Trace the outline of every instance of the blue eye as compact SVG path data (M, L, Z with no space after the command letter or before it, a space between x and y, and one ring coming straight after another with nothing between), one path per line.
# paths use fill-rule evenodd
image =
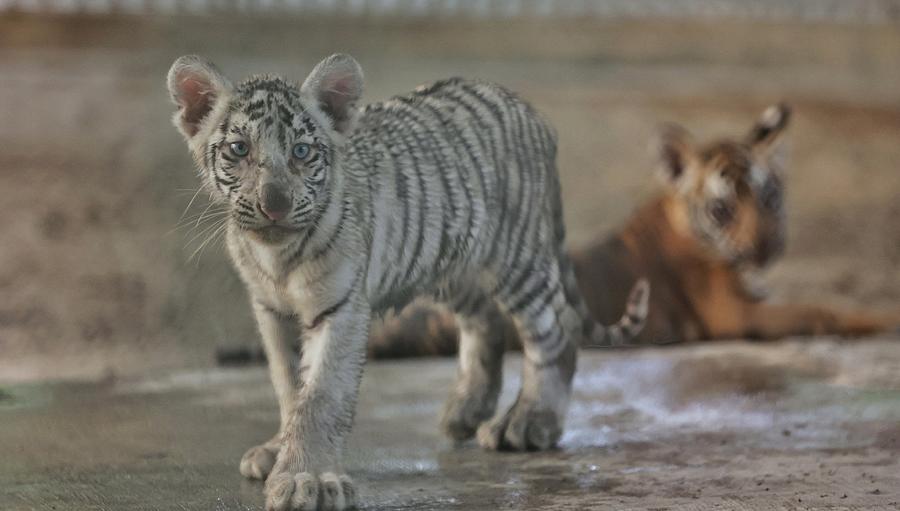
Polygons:
M249 147L246 143L241 141L237 141L230 144L229 146L232 153L236 156L241 157L246 157L249 153Z
M297 143L293 148L292 153L294 158L301 160L305 160L309 155L311 151L310 146L304 143Z

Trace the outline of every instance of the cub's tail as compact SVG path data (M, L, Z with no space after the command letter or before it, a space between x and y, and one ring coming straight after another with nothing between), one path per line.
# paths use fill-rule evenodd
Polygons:
M639 334L645 325L648 312L648 304L650 289L649 281L641 279L632 287L625 305L625 311L617 323L609 326L602 325L593 320L589 312L585 307L586 318L592 323L588 326L589 331L585 341L582 345L583 348L597 348L629 345L634 338Z
M597 323L587 306L580 291L571 259L564 254L560 258L560 270L563 288L568 302L575 310L583 322L583 337L581 348L598 348L622 346L629 345L641 331L645 325L648 312L648 304L650 289L649 281L640 278L632 288L626 301L624 313L616 324L607 326Z

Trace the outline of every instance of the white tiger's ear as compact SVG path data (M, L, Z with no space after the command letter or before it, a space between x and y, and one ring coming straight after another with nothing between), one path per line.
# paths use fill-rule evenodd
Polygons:
M331 121L335 130L342 134L346 134L351 130L356 114L356 103L361 97L363 90L363 73L361 67L353 57L345 54L335 54L321 61L312 71L301 86L301 92L316 102L323 112Z
M214 65L195 55L189 55L178 58L173 64L169 71L167 81L168 89L173 100L179 108L174 118L175 125L188 140L194 137L202 126L204 121L212 111L218 100L231 92L232 86L229 80L222 75Z
M786 167L788 155L787 130L791 116L791 108L783 102L767 108L760 117L747 135L746 140L756 156L764 160L774 170L781 170Z
M696 157L692 138L689 132L677 124L666 124L659 129L655 143L655 150L659 159L663 180L670 184L680 184L684 179Z

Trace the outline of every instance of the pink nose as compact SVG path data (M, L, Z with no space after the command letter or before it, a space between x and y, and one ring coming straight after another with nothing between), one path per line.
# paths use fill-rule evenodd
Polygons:
M283 219L287 214L287 210L271 210L262 205L260 208L264 215L268 218L273 221L279 221Z
M286 217L291 207L291 199L285 194L275 184L267 183L261 189L259 206L264 215L274 221L278 221Z

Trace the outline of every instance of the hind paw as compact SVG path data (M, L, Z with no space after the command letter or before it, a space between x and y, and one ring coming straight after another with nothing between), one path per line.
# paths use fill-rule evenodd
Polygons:
M459 396L455 395L448 399L443 411L441 421L441 429L448 437L457 442L465 441L475 436L478 426L490 418L494 410L494 404L487 398L479 399L474 396Z
M515 451L536 450L545 450L554 447L562 435L562 422L555 412L551 410L540 410L517 401L505 414L496 417L490 421L483 424L478 428L477 435L478 442L482 448L490 450L511 450Z

